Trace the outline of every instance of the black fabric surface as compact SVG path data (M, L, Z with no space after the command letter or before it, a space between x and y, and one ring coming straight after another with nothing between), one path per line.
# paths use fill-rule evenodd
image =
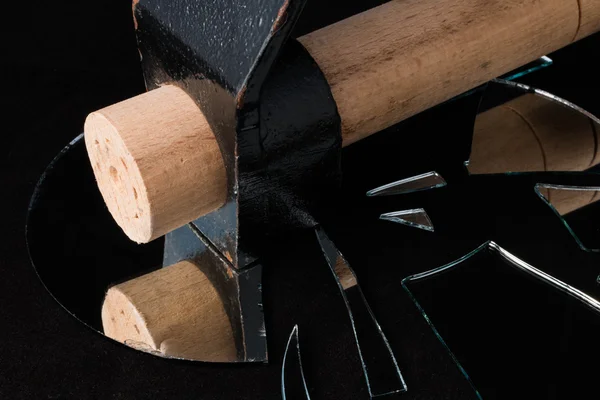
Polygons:
M87 113L144 91L128 1L82 2L11 3L5 13L1 47L4 90L0 98L4 124L0 149L1 214L0 246L0 399L281 399L280 370L285 345L294 324L299 324L302 358L310 393L313 399L364 399L368 397L344 305L312 232L286 237L272 244L272 252L264 261L263 289L270 364L225 365L167 360L135 351L101 336L77 320L52 298L37 275L28 255L25 230L27 210L36 182L57 153L80 133ZM533 177L466 177L457 164L464 150L464 141L444 140L444 148L435 147L436 140L461 135L456 124L442 131L411 123L368 139L344 151L344 195L323 225L356 271L365 295L387 336L409 387L407 393L389 397L411 399L475 399L475 392L400 284L404 277L451 262L491 239L528 262L600 299L598 254L581 252L558 218L533 193ZM44 206L37 209L35 242L30 242L37 270L55 296L85 323L98 328L98 317L92 310L101 300L104 284L144 272L160 264L160 241L141 248L129 242L112 222L102 203L81 145L75 145L56 167ZM531 387L526 378L511 380L511 367L520 361L485 357L486 352L472 346L471 335L462 335L453 304L427 297L427 288L422 296L423 306L435 311L434 322L484 398L571 398L583 396L575 389L580 378L589 386L589 377L572 374L537 378ZM598 35L555 54L555 66L523 80L572 98L592 111L598 86L590 52L598 48ZM395 198L368 199L362 195L381 174L402 178L429 166L430 151L447 155L449 187ZM597 318L562 305L560 311L550 307L540 311L540 321L550 325L553 316L562 321L558 360L578 360L575 352L595 345L594 334L573 336L568 317ZM335 1L326 3L310 1L296 31L299 35L377 4ZM434 234L378 220L379 213L425 206L437 230ZM513 307L497 319L507 326L526 317ZM495 341L504 339L500 332L486 331L482 343L493 350ZM506 294L527 302L528 292L507 288ZM485 297L497 312L504 306L501 296ZM441 121L453 121L446 108L432 114ZM591 221L599 210L593 207L586 210ZM495 368L479 368L483 363L496 363ZM587 181L600 183L594 175ZM461 318L472 315L467 308Z

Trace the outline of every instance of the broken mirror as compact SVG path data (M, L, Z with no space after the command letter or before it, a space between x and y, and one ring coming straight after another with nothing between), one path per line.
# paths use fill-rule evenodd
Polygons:
M316 228L316 234L328 264L335 278L345 303L351 323L369 394L371 398L402 392L408 389L390 345L366 300L359 285L355 274L346 260L326 234L322 228Z
M600 226L595 222L600 210L600 204L596 204L600 196L600 186L575 186L539 183L535 187L535 192L556 214L581 248L586 251L600 252Z
M30 203L27 221L27 241L30 257L40 278L50 293L68 312L93 329L133 348L163 357L218 362L266 361L266 337L261 300L261 264L239 271L232 268L228 261L217 255L203 236L191 225L185 226L160 239L144 245L135 244L126 237L110 216L96 185L81 134L76 138L52 161L39 181Z
M596 391L597 369L593 367L600 356L600 350L588 347L600 333L600 303L595 299L520 259L490 240L459 260L447 265L405 278L402 285L439 339L460 365L464 373L470 380L481 398L554 398L559 399L582 398Z
M555 96L550 93L519 83L496 79L488 84L475 122L470 159L466 164L470 174L514 173L556 171L586 171L600 163L598 152L598 133L600 129L600 120L595 116L567 100Z
M434 232L434 227L428 215L424 209L421 208L417 209L406 210L386 213L380 215L380 219L389 221L424 230Z

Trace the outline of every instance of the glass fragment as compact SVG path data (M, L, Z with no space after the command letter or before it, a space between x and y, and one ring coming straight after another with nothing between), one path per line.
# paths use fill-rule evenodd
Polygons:
M283 400L299 399L310 400L310 397L302 365L298 329L298 325L294 325L289 337L284 354L281 371L281 387ZM288 352L290 356L288 359Z
M403 279L402 285L434 332L477 392L480 398L555 398L559 399L584 398L584 394L595 393L597 369L589 367L596 364L600 350L587 346L600 332L600 302L578 289L530 265L490 240L460 259L444 266Z
M598 209L600 205L595 203L600 199L600 187L594 186L585 187L538 183L535 187L535 191L542 200L556 213L577 243L583 250L593 252L600 252L600 228L590 216L592 209Z
M425 230L427 231L434 232L434 227L428 215L424 209L420 208L419 209L415 209L386 213L381 215L380 219L398 223L412 227Z
M598 132L600 132L600 120L589 112L566 100L545 91L519 83L496 79L488 84L475 124L470 159L466 164L470 174L522 173L528 172L563 171L585 171L599 164L600 160L598 153Z
M427 190L446 186L446 181L436 171L432 171L426 173L396 181L373 189L367 192L367 196L375 196L394 195L410 193L418 191Z
M354 272L341 253L321 228L316 228L316 234L328 264L336 280L346 306L351 323L369 394L373 398L406 391L407 387L395 357L388 341L384 333L371 310L358 283Z

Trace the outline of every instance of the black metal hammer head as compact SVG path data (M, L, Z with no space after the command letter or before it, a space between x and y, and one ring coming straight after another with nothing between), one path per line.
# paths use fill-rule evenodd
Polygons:
M312 215L320 202L338 186L340 174L339 154L341 149L340 120L326 80L306 50L296 43L284 46L306 0L197 1L191 0L140 0L134 7L139 45L147 87L151 89L167 84L174 84L184 89L198 104L208 121L220 146L226 166L228 181L228 201L222 208L193 222L235 268L244 268L256 260L265 237L288 228L314 226Z

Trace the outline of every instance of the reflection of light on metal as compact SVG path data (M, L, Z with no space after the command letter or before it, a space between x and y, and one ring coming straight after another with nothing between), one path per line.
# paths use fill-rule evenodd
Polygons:
M446 182L436 171L433 171L396 181L373 189L367 192L367 196L396 195L437 188L446 186Z
M587 237L578 227L577 222L570 213L585 206L596 202L600 197L600 186L573 186L539 183L535 185L535 191L540 198L551 208L560 219L571 235L582 250L592 252L600 252L600 242L592 243L594 240ZM586 226L591 222L586 221Z
M321 228L316 228L316 234L330 269L335 278L346 306L351 323L370 398L407 391L407 387L390 345L385 335L368 304L357 281L355 273L341 253Z
M283 400L287 400L288 398L286 390L286 367L288 360L288 353L292 347L291 342L295 341L296 352L297 356L297 362L291 366L300 370L296 373L293 379L297 380L299 375L306 399L310 400L310 397L302 365L299 339L298 332L298 325L295 325L290 334L284 354L281 371L281 387ZM300 395L297 391L294 395Z
M412 227L425 230L430 232L434 232L434 227L428 215L424 209L420 208L419 209L415 209L386 213L381 215L380 219L402 224Z

